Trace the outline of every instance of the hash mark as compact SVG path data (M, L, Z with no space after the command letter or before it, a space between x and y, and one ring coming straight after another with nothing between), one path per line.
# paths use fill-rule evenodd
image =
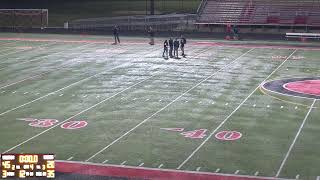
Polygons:
M134 101L138 98L134 98L133 101Z
M163 167L163 164L161 164L157 167L159 168Z
M61 94L59 95L60 97L64 95L65 94Z
M256 104L254 104L253 107L256 107Z
M259 175L259 171L257 171L253 174L256 176L258 176Z
M201 167L199 167L195 170L197 171L200 171Z
M29 93L30 92L25 92L24 95Z
M230 104L228 103L225 104L226 106Z
M149 101L149 99L144 100L147 101Z
M144 165L144 163L142 163L138 166L140 167Z
M87 95L83 95L83 98L87 97Z
M238 170L236 170L234 174L237 174L241 171Z
M285 107L283 106L279 107L282 109Z
M298 176L297 174L295 178L297 179L301 178L300 177L299 173Z
M124 165L126 162L127 161L123 161L120 165Z
M73 156L72 156L67 159L69 161L73 159Z
M104 164L108 162L110 160L106 160L102 162Z
M15 91L11 92L14 94L17 92Z
M215 172L216 173L218 173L220 170L218 167Z

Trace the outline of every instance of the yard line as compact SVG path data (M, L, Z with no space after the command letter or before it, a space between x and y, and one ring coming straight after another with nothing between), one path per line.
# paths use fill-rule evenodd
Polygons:
M107 71L102 71L104 72L101 72L91 76L78 81L71 84L62 88L52 92L40 97L26 103L18 106L9 110L5 111L1 113L0 112L0 116L1 116L13 111L30 104L45 98L56 93L73 86L81 83L87 80L102 74L106 72ZM109 71L116 69L125 65L120 65L118 66L117 66L108 70Z
M124 165L127 161L123 161L120 165Z
M318 99L314 99L314 100L311 106L302 123L292 143L289 148L289 149L284 158L277 172L275 177L278 177L280 174L287 160L287 159L289 156L298 138L307 120L307 119L309 116L317 100Z
M56 44L54 43L46 43L46 44L34 47L34 48L30 49L23 49L18 51L12 52L5 54L0 54L0 58L2 56L5 56L17 53L29 50L31 51L35 50L35 48L38 48L47 46L52 44Z
M216 173L218 173L220 170L218 167L215 172Z
M72 156L67 159L69 161L73 159L73 156Z
M128 64L131 64L129 63L124 63L126 64L122 64L108 70L106 70L91 76L76 82L62 88L55 91L49 93L43 96L33 100L21 105L11 109L4 112L0 113L0 117L1 116L8 113L25 106L37 101L38 101L49 96L61 91L65 89L73 86L87 80L99 75L100 75L108 71L114 70L115 69L120 68ZM120 53L117 55L121 54L123 53Z
M199 167L195 170L197 171L200 171L201 167Z
M163 164L161 164L157 167L159 168L163 167Z
M230 66L239 59L247 54L253 50L255 48L253 48L251 49L234 60L209 76L205 78L195 85L180 95L165 106L157 111L147 118L145 119L134 127L119 137L96 153L87 159L86 162L90 161L93 158L107 149L129 134L136 129L149 120L153 117L167 108L172 104L178 100L186 94L200 85L209 79L214 76L221 71L229 67Z
M25 81L30 79L34 79L35 78L49 73L55 71L53 70L51 71L50 71L42 73L32 76L30 76L16 82L11 83L7 85L5 85L1 87L0 88L1 89L3 89L14 85ZM31 62L37 59L40 59L54 54L50 54L50 55L43 56L36 58L31 61L27 61L27 62ZM61 65L54 68L55 69L63 67L69 65L67 64L63 65ZM80 46L74 49L77 49L81 47L88 46L86 45L82 46ZM21 63L17 63L14 65L23 64ZM0 69L0 72L2 69L6 69L4 68ZM57 52L60 53L62 52ZM74 59L73 57L72 59ZM24 61L23 63L25 63Z
M241 171L238 170L236 170L234 174L237 174Z
M26 140L11 148L3 152L4 153L2 154L7 153L28 142L35 138L40 136L41 135L66 122L92 109L105 102L114 97L119 95L128 90L156 76L157 75L153 75L146 78L126 88L101 101L86 109L76 114L53 126L49 128Z
M140 167L144 165L144 163L142 163L138 166Z
M29 61L25 61L17 63L14 65L19 65L32 62L38 60L38 59L42 59L46 57L48 57L59 54L67 52L78 49L92 45L92 43L88 43L88 44L83 45L73 48L66 50L62 50L61 52L61 50L57 52L56 52L46 55L35 58Z
M279 68L283 66L288 59L298 50L296 48L278 67L269 75L248 95L237 107L237 108L233 111L221 122L217 128L213 130L210 134L187 158L179 165L177 169L181 169L185 164L186 163L196 154L212 136L226 123L235 112L237 112L244 103L259 89L260 85L261 85L273 75Z
M104 164L108 162L110 160L106 160L102 162Z

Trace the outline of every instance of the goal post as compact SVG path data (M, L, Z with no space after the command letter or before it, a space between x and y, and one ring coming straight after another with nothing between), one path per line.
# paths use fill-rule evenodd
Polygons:
M13 28L44 28L48 26L48 9L0 9L0 27Z

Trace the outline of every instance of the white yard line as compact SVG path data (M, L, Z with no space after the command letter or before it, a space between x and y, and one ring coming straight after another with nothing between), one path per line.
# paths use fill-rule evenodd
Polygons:
M3 89L14 85L25 81L31 79L33 79L40 76L47 74L51 72L54 72L52 71L48 71L50 72L46 72L42 73L27 77L21 80L11 83L7 85L5 85L1 87L0 88L1 89ZM40 59L54 54L49 54L51 55L42 56L38 58L33 59L32 61L35 60L36 59ZM54 68L55 69L60 68L64 66L67 66L65 65L61 65ZM84 46L80 46L76 48L75 49L81 48L79 47L84 47ZM17 65L21 63L19 63L14 64ZM62 52L57 52L60 53ZM30 62L31 62L31 61L27 61ZM84 45L86 46L88 45ZM3 69L5 69L4 67ZM0 70L2 70L1 68Z
M221 127L227 122L234 113L238 111L238 110L259 88L261 84L262 84L272 76L279 68L283 66L283 65L297 50L298 49L294 50L290 55L269 75L248 95L238 106L235 110L228 115L219 125L215 130L213 130L210 134L187 158L179 165L177 169L180 169L194 156L204 145Z
M239 59L241 58L253 50L254 49L250 49L250 50L240 56L231 62L220 69L209 76L205 78L195 85L180 95L165 106L157 111L147 118L145 119L134 127L129 130L109 144L93 155L86 160L86 162L90 161L92 159L96 156L101 153L126 136L139 127L143 124L145 123L153 117L167 108L172 104L174 103L186 94L194 89L203 83L223 70L224 70L230 66Z
M15 110L30 104L34 102L38 101L47 97L61 91L65 89L73 86L83 82L94 77L102 74L109 71L119 68L123 67L128 64L133 63L131 62L127 62L127 63L119 65L115 67L108 70L105 70L101 72L86 78L71 84L55 91L49 93L45 95L33 100L21 105L6 111L5 111L1 113L0 112L0 116L4 115ZM123 53L118 53L121 54ZM8 87L7 85L6 87ZM0 89L2 89L1 87Z
M138 166L141 167L145 164L143 163L142 163Z
M14 65L19 65L32 62L34 61L48 57L59 54L64 53L78 49L92 45L92 43L87 43L89 44L82 45L71 49L65 50L60 50L57 52L56 52L46 55L35 58L28 61L19 62ZM72 52L71 54L73 54ZM2 70L1 68L0 70Z
M318 99L314 99L313 103L312 104L301 125L292 143L289 148L289 149L286 154L277 172L275 177L278 177L280 174L292 150L301 132L307 120L307 119L309 116L317 100Z
M96 107L114 97L119 95L128 90L156 76L157 75L153 75L146 78L124 89L105 99L82 111L74 115L55 125L51 127L24 141L9 149L3 152L3 153L7 153L28 142L37 137L38 137L43 134L68 121L75 118L76 117Z
M0 54L0 57L9 55L22 52L25 51L31 51L35 50L35 48L39 48L47 46L51 44L55 44L53 43L46 43L46 44L34 47L34 48L28 49L24 49L17 51L12 52L5 54Z
M5 111L1 113L0 112L0 116L4 115L8 113L18 109L35 102L45 98L56 93L73 86L79 84L92 78L102 74L108 71L110 71L121 67L125 65L120 65L118 66L117 66L106 71L101 72L86 78L73 83L69 85L55 91L49 93L45 95L28 102L24 104L18 106L9 110Z

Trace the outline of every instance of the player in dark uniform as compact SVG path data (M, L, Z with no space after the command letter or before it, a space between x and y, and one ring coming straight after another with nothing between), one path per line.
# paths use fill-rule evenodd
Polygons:
M179 59L178 51L180 44L178 40L178 38L176 38L174 42L174 57L178 59Z
M185 55L184 47L186 43L186 39L181 35L180 43L180 47L182 54L183 57L187 57Z
M119 34L119 27L118 26L114 26L113 30L114 40L115 38L115 43L114 44L120 43Z
M169 43L169 55L171 59L173 56L172 51L173 53L173 45L174 43L172 38L170 36Z
M164 48L163 55L162 56L166 59L168 59L168 42L166 39L164 42Z

